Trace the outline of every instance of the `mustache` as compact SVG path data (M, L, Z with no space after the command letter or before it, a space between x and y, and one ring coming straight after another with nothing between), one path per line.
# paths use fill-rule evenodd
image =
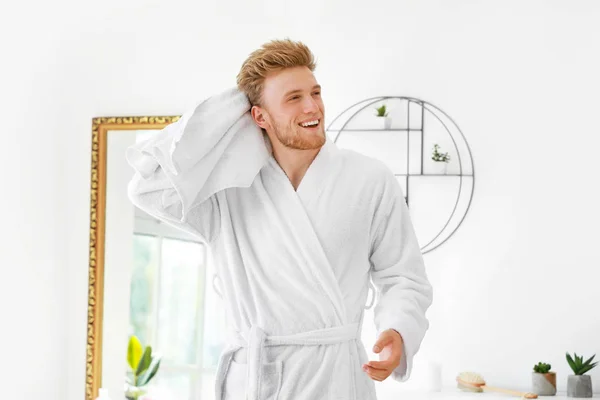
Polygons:
M323 120L323 116L320 116L316 115L318 116L305 117L299 120L298 123L306 122L311 121L318 119L321 123Z

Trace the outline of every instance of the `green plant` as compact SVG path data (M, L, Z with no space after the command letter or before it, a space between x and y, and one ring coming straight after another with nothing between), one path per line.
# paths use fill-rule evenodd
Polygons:
M533 370L534 368L534 372L544 374L550 372L551 368L551 364L540 362L536 365L534 365Z
M595 356L595 354L584 362L583 357L579 356L575 353L573 358L567 351L566 358L569 365L573 371L575 375L582 375L584 374L596 366L598 362L591 363Z
M386 106L384 103L381 107L377 108L376 109L377 113L376 116L381 117L387 117L388 115L387 111Z
M149 344L144 349L136 335L132 335L129 341L127 353L127 360L130 370L127 378L127 382L132 388L125 393L128 400L137 400L141 395L146 394L144 390L139 389L149 383L158 371L161 359L152 354L152 348Z
M441 153L439 152L439 148L440 148L438 144L434 144L434 147L432 155L432 160L438 162L448 162L450 161L450 157L447 152L445 153Z

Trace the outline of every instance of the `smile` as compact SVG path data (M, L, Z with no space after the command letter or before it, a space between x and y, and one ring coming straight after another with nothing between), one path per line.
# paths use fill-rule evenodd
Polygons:
M306 128L313 128L318 126L320 122L319 118L314 120L308 121L298 124L300 126Z

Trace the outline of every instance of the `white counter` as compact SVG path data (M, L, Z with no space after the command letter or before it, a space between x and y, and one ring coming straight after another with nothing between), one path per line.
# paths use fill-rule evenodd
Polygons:
M450 400L477 399L481 400L492 399L519 399L519 397L511 396L505 394L488 391L481 393L463 392L456 388L444 388L441 392L435 392L431 393L415 391L399 391L392 393L388 390L383 391L378 389L378 400ZM545 400L574 400L566 396L566 392L559 392L554 396L538 396L538 399ZM593 397L595 399L600 398L600 394L595 393Z

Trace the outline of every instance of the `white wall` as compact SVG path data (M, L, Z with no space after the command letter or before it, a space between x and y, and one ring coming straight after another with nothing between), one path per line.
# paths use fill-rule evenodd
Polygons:
M4 323L0 342L2 391L10 398L82 399L84 395L88 244L91 117L107 115L181 114L199 99L233 85L239 66L248 53L268 39L288 36L305 41L318 56L317 77L322 84L329 118L359 99L384 94L413 96L435 103L455 119L467 137L474 154L478 177L471 212L454 238L425 258L435 290L431 329L420 357L436 357L444 363L444 381L451 386L456 373L467 368L481 372L490 384L528 389L531 366L541 359L552 363L558 374L559 389L564 390L568 371L563 352L600 353L599 264L595 249L600 218L597 161L593 152L600 144L598 119L600 3L593 1L556 1L452 2L383 0L377 3L310 0L302 2L273 0L262 2L209 2L105 1L100 4L62 0L58 2L14 5L0 13L3 58L0 77L5 142L0 146L1 166L8 172L1 201L3 236L0 263L4 275L0 281L0 314ZM592 372L596 392L600 389L600 367Z

